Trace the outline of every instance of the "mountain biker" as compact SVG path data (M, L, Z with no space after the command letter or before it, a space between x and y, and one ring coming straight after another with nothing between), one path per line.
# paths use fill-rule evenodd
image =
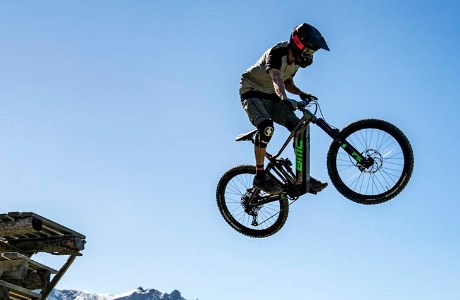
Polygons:
M289 42L280 42L267 50L257 62L242 74L239 91L243 107L247 113L250 121L258 130L255 141L256 174L253 185L269 193L279 192L279 188L265 172L264 163L266 148L274 132L274 122L283 126L291 132L299 121L294 112L300 102L287 97L286 91L295 95L299 95L302 100L311 99L316 99L316 97L301 90L295 85L293 79L298 69L307 67L313 63L313 55L317 50L322 49L329 51L329 47L320 32L310 24L302 23L294 28L291 33ZM317 193L326 187L327 183L318 181L311 176L310 181L310 192Z

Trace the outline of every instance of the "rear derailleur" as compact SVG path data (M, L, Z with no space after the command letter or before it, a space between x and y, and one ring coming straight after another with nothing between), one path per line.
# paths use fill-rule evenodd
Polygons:
M251 200L254 196L253 191L255 190L252 188L248 189L246 193L242 196L241 200L241 204L247 214L252 217L252 220L251 225L253 226L257 226L260 224L257 220L259 210L262 208L262 205L256 206L249 205L249 204Z

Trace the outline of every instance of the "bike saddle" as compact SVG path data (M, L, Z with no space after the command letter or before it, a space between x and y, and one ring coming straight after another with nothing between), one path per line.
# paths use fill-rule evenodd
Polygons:
M254 140L254 135L256 134L257 130L258 129L255 129L249 132L238 135L235 140L238 141L249 141Z

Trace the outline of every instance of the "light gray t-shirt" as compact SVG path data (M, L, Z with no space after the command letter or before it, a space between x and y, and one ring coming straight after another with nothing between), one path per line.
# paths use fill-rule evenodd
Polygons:
M267 94L274 94L276 95L271 76L268 72L272 68L280 70L282 79L284 81L295 75L300 66L292 62L290 65L288 61L289 46L289 42L281 42L267 50L257 62L242 74L239 93L242 95L248 92L259 92Z

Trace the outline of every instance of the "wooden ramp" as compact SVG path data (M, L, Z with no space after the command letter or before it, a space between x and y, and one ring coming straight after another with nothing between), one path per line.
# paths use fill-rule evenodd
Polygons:
M11 212L6 214L0 214L0 300L29 300L46 299L52 290L76 258L84 248L86 236L34 213L28 212ZM54 255L67 255L68 259L59 270L46 266L32 259L33 255L42 252Z

